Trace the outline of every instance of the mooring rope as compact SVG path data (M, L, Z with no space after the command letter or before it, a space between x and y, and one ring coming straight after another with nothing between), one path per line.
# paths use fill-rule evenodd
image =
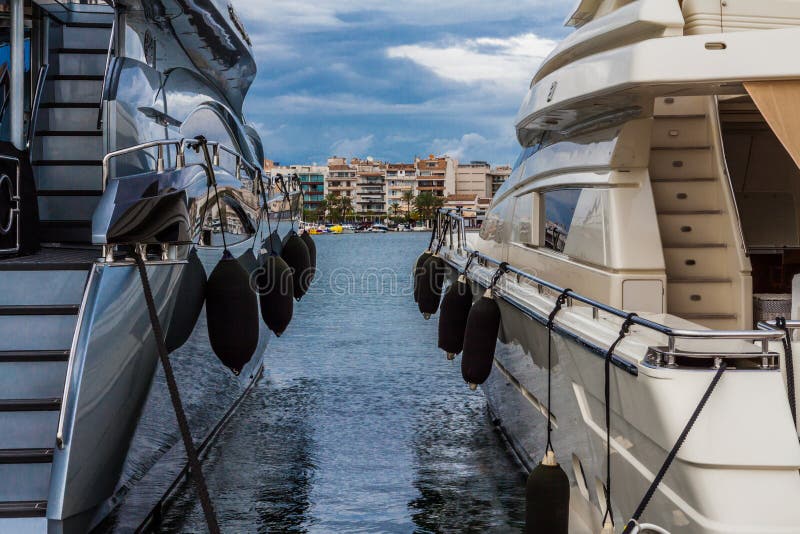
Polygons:
M506 262L501 262L492 277L489 285L487 289L494 290L499 281L506 272L508 272L509 264Z
M207 486L197 452L195 448L181 399L180 394L168 354L165 341L164 333L159 320L143 257L139 253L135 253L134 258L136 262L142 285L150 320L160 359L163 367L170 396L186 451L191 469L191 473L195 481L198 494L209 530L213 534L219 534L220 530L214 508L208 492Z
M611 417L610 396L610 374L612 361L614 352L619 343L627 336L633 323L633 319L638 315L634 313L630 313L626 317L622 325L617 338L608 349L605 355L604 369L605 373L604 395L605 405L606 454L606 465L605 498L606 510L601 524L605 524L606 520L610 520L613 525L613 515L611 499L611 452L610 423Z
M548 334L547 373L547 440L545 454L549 451L555 453L553 448L551 439L552 429L551 401L552 381L552 330L554 325L554 321L557 315L561 310L563 306L567 301L571 289L564 289L560 295L556 299L555 305L548 318L547 327Z
M468 272L472 264L477 257L478 257L479 253L478 251L474 251L469 254L469 255L462 273L465 278L468 277Z
M785 317L776 317L776 326L784 331L785 336L782 340L784 346L785 356L785 364L787 384L787 392L792 419L796 428L797 424L797 412L795 388L795 382L793 354L791 340L791 332L787 325Z
M433 244L434 242L437 234L438 228L438 217L434 219L432 229L431 235L429 243L427 250L432 252Z
M635 512L623 531L623 534L631 534L636 526L657 489L677 455L680 449L709 399L727 368L727 362L723 361L720 366L685 427L674 445L638 506Z
M450 221L451 220L447 219L444 224L439 241L435 253L437 255L439 254L442 248L447 237L447 234L450 227Z

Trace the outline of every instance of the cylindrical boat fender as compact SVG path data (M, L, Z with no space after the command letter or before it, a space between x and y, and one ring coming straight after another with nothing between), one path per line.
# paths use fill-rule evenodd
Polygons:
M299 301L307 292L311 282L311 263L309 249L303 241L293 230L287 237L283 244L282 257L292 270L293 274L293 284L294 298Z
M226 250L208 280L206 288L206 312L211 348L224 364L238 375L252 357L257 347L259 338L258 311L258 299L250 284L250 276L241 263Z
M473 390L486 381L492 370L497 339L501 322L501 315L499 307L495 300L491 288L472 306L469 312L465 334L461 366L462 376Z
M264 254L260 259L261 265L255 278L262 318L267 327L279 337L283 334L290 323L293 315L293 275L290 267L280 256Z
M446 273L445 260L435 254L425 261L419 289L418 307L426 320L437 313L441 299L443 286Z
M552 451L548 450L543 461L530 473L526 485L526 519L525 534L567 534L569 525L569 513L570 485L568 477L556 460L555 455Z
M207 275L194 247L187 257L188 262L183 271L177 294L179 303L174 312L168 327L165 340L168 352L172 352L183 346L190 337L200 316L205 300L207 280Z
M419 302L419 288L422 283L423 267L426 261L434 254L429 250L421 254L417 259L412 273L414 282L414 301Z
M438 345L447 355L448 360L452 360L463 350L466 327L469 314L473 300L473 293L465 275L460 275L455 283L451 284L445 293L440 306L441 310L438 327Z
M310 278L309 283L313 282L313 280L316 274L317 260L317 254L316 245L312 237L308 231L303 231L300 237L308 248L311 269L310 274Z

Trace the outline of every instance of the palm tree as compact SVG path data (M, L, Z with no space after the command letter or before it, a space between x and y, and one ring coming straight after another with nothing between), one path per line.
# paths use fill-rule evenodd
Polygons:
M412 205L414 202L414 195L413 190L406 190L408 191L403 191L402 196L402 200L406 205L406 217L409 222L411 218L412 209Z
M414 201L415 206L420 218L426 221L432 220L437 210L442 207L444 203L443 198L435 195L429 192L423 192L418 195Z
M325 198L325 202L329 216L329 217L332 222L336 222L340 219L341 209L341 197L334 193L329 193Z
M352 198L348 196L339 197L340 201L339 207L340 207L342 215L346 221L348 215L352 210Z

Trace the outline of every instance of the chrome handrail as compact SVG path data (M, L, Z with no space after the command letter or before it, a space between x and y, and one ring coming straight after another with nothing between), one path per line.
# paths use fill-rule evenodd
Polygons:
M669 345L668 352L675 352L675 339L709 339L744 340L761 343L761 354L770 354L768 342L784 339L785 333L779 330L711 330L677 329L637 316L629 318L634 325L641 326L667 336ZM456 213L453 208L440 208L439 214L454 220L458 222L461 245L458 250L474 255L484 262L499 266L504 262L475 250L466 244L466 235L464 231L464 218ZM611 306L594 300L573 291L567 291L566 295L568 299L584 303L593 309L593 314L599 311L624 319L628 319L629 313ZM558 294L563 294L566 289L512 266L507 266L506 270L519 278L523 278L535 284L540 290L546 288ZM800 328L800 321L786 322L794 328ZM436 233L441 233L442 225L438 223Z
M109 177L111 160L117 157L153 148L157 148L156 172L165 172L164 147L175 147L177 151L175 170L182 169L185 165L185 149L199 146L200 141L196 139L182 139L166 139L150 141L108 153L104 156L102 164L102 180L103 192L107 188ZM236 178L240 180L239 171L240 167L244 167L252 172L252 179L258 181L257 179L261 174L261 170L249 162L238 152L220 143L208 141L207 145L213 148L213 164L219 167L219 152L227 152L236 158L237 174Z
M26 147L30 148L35 134L42 94L45 84L46 78L49 68L49 64L42 64L40 68L31 108L31 115L29 119Z
M111 66L112 58L116 41L117 19L116 11L112 19L112 24L107 51L102 88L101 87L100 100L98 106L97 130L101 130L103 125L103 119L104 103L107 99L108 82L109 72Z

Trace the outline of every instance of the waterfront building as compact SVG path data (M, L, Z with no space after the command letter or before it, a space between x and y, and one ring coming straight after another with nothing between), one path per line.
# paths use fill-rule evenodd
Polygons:
M364 218L375 216L381 216L387 214L386 189L386 165L382 162L368 158L364 161L354 157L349 164L356 169L356 214Z
M417 171L416 181L417 187L417 193L428 192L436 196L443 197L449 192L456 192L456 175L457 161L448 156L437 157L431 154L427 159L415 158L415 164Z
M355 166L348 165L347 159L335 156L327 160L329 171L325 184L325 195L331 194L342 197L355 198L356 184L356 176L357 170Z
M294 174L298 176L303 194L304 200L304 209L309 210L314 210L318 209L324 200L325 194L325 185L329 172L328 166L308 165L295 165L283 166L277 163L265 160L265 171L274 175L278 173L288 177ZM270 163L268 168L266 162Z
M457 165L456 184L456 190L448 193L459 195L487 196L491 191L488 176L491 171L491 167L488 162L478 161L473 161L469 163L460 163Z
M493 168L487 175L487 182L488 186L486 196L493 197L513 171L510 165L504 165Z
M387 164L386 176L387 188L387 209L391 209L394 205L397 214L408 214L413 208L413 203L408 202L416 196L416 187L417 169L415 165L410 163Z
M457 165L456 185L455 194L474 194L483 197L493 197L497 191L511 173L511 167L506 165L502 166L492 167L488 162L477 161Z

